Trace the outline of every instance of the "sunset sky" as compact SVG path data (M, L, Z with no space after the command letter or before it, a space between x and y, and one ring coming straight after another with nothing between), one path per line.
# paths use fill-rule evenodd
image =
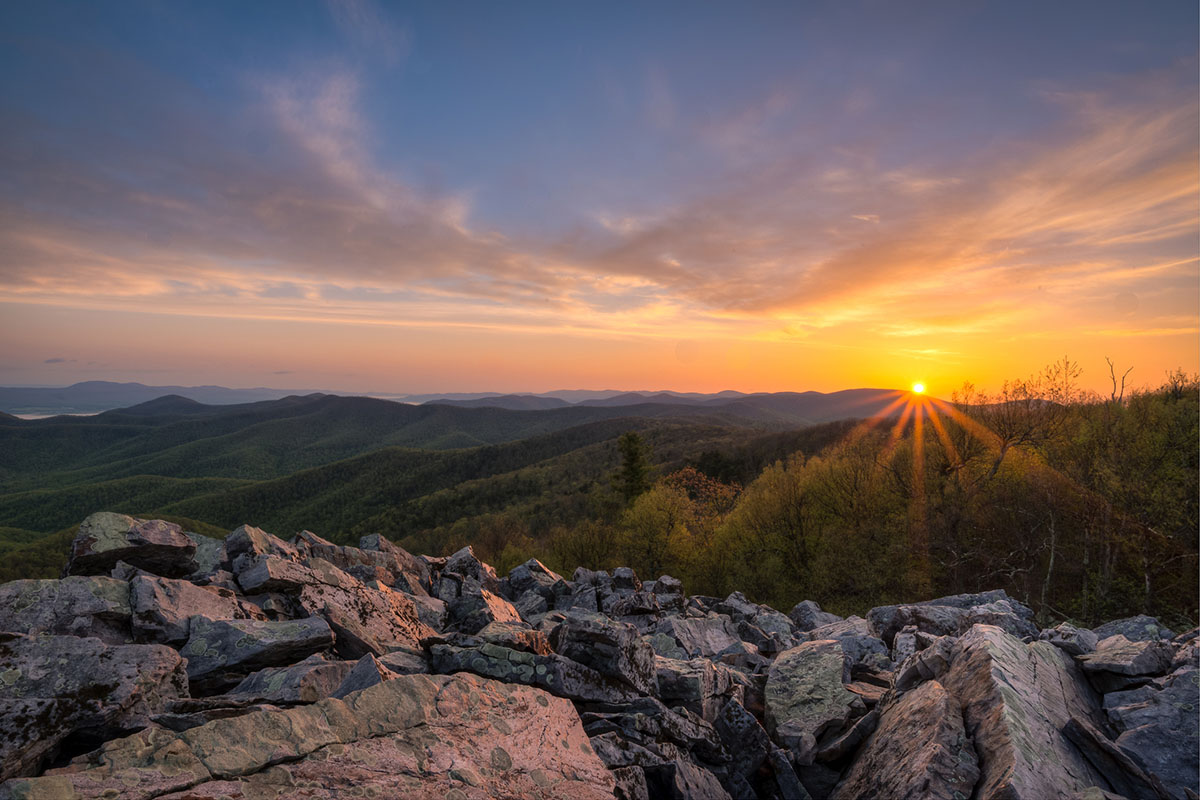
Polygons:
M943 397L965 380L990 388L1069 354L1093 389L1107 384L1107 355L1138 384L1156 384L1171 368L1200 369L1200 312L1197 3L1179 2L486 2L38 2L0 4L0 385L63 385L89 379L390 392L521 391L584 388L768 391L908 386L918 379Z

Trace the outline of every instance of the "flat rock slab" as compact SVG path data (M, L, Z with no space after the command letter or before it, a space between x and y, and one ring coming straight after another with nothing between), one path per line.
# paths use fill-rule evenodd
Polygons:
M297 602L305 613L324 618L336 636L336 647L339 657L356 660L369 653L377 656L385 654L392 647L419 648L421 639L434 635L435 631L421 621L415 604L410 596L376 583L365 587L334 566L318 559L310 559L309 564L321 577L321 581L305 586L297 596Z
M430 650L433 671L440 673L454 673L466 671L507 682L541 687L559 696L585 702L621 702L631 700L639 695L625 684L599 673L591 668L557 654L541 655L515 650L490 643L483 643L475 647L460 647L444 644L434 644Z
M1120 733L1116 741L1117 746L1127 753L1145 770L1156 775L1175 797L1184 798L1184 787L1194 791L1200 784L1200 720L1196 712L1200 707L1200 671L1193 668L1178 671L1162 680L1136 689L1109 694L1104 697L1104 705L1111 723Z
M668 636L676 642L684 654L682 658L688 659L700 657L712 659L731 649L735 651L744 647L736 626L728 617L714 615L709 617L697 618L671 617L660 622L656 630L656 634Z
M78 734L98 741L148 724L152 715L164 710L171 700L187 696L188 682L180 657L173 649L158 645L107 645L98 639L63 636L27 636L16 634L0 634L0 737L0 777L7 778L35 771L43 757L52 754L67 737Z
M293 621L211 620L198 616L191 619L190 638L181 651L187 662L187 673L194 687L205 691L230 687L252 672L266 667L290 665L314 653L328 649L333 643L333 632L323 619L312 617Z
M222 798L293 800L361 796L413 798L417 800L512 797L590 799L613 798L614 780L592 749L570 702L529 687L507 685L469 675L452 676L404 676L355 693L342 700L330 699L308 706L217 720L179 734L156 730L108 743L89 760L44 777L0 783L0 798L40 799L120 797L126 799L216 800Z
M1170 666L1175 652L1168 642L1159 639L1131 641L1122 635L1118 634L1101 640L1093 652L1081 655L1077 659L1087 673L1107 673L1126 676L1151 676L1164 674Z
M287 704L317 701L333 695L355 666L353 662L330 660L318 655L314 655L287 667L268 668L251 673L226 695L242 702L248 701Z
M109 644L129 643L131 609L129 584L124 581L102 576L72 576L57 580L19 580L0 585L0 631L17 633L62 635L98 638Z
M1105 779L1061 733L1072 717L1098 723L1097 697L1069 656L1047 642L1024 643L995 626L979 625L958 640L950 668L940 682L962 707L967 730L981 761L981 776L974 796L1034 800L1064 799L1087 787L1107 785Z
M892 800L958 800L970 796L979 776L977 757L967 737L960 706L939 682L931 680L904 695L885 710L875 731L867 741L850 770L834 793L835 800L852 800L871 797Z
M161 520L144 520L109 512L100 512L91 515L82 523L72 545L65 572L70 575L106 575L121 561L155 574L170 577L181 577L193 571L196 543L184 533L179 525Z

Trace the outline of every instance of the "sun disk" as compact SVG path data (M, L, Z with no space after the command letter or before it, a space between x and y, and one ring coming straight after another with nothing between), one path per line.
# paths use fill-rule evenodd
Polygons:
M924 393L925 387L923 383L918 383L912 384L912 389L913 393L920 394Z

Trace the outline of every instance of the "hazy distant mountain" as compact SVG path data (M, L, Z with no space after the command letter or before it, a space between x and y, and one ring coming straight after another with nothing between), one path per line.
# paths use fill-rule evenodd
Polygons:
M542 410L565 407L571 404L561 398L531 395L501 395L468 400L438 399L428 401L425 405L448 405L468 408L493 407L514 410Z
M278 399L286 396L307 393L294 390L266 388L235 389L219 386L150 386L139 383L120 383L105 381L86 381L63 387L0 387L0 409L11 414L56 414L93 413L132 406L168 395L177 395L200 403L226 405Z

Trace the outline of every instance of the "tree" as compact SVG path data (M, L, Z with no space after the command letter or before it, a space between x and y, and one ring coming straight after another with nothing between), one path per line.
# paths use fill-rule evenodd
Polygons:
M628 504L651 488L650 478L651 468L649 461L650 451L648 447L637 433L630 431L622 435L618 440L618 446L622 459L622 464L614 478L616 488Z

